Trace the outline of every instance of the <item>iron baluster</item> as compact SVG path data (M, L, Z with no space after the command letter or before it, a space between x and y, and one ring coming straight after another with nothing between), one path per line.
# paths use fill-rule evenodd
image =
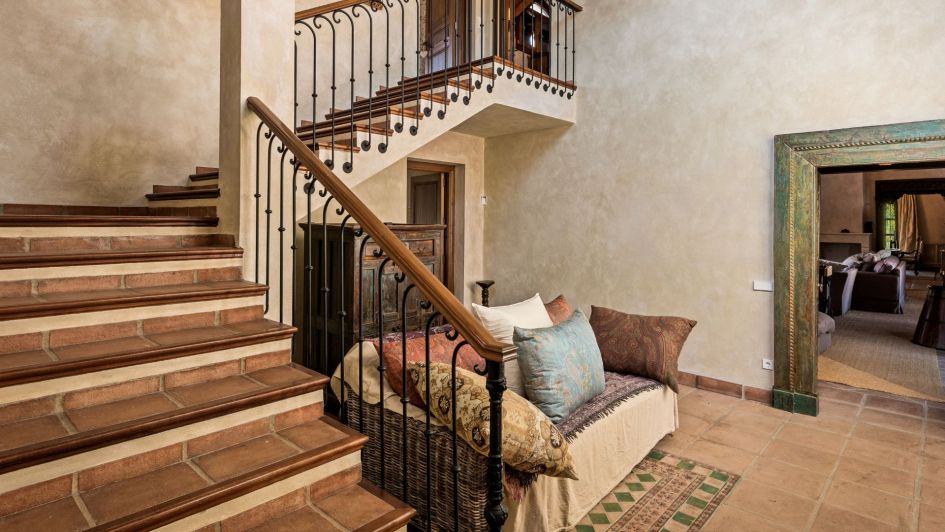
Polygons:
M402 338L402 381L401 392L402 420L402 491L404 500L408 500L408 423L407 406L409 402L407 395L407 385L408 380L407 371L407 300L410 293L416 286L412 283L405 288L403 293L401 310L402 326L401 334ZM400 279L406 279L403 274Z
M255 229L254 266L255 271L254 275L254 279L257 284L259 283L259 244L260 204L261 195L260 190L260 134L264 123L261 121L256 133L255 188L254 194L255 208ZM272 136L272 132L267 128L265 135L266 140Z
M399 133L403 131L405 121L405 92L406 88L404 83L405 79L405 38L404 34L405 24L405 12L404 3L409 0L398 0L398 4L400 8L401 18L401 27L400 36L401 42L400 51L401 73L399 83L401 91L400 100L400 113L398 122L394 125L394 130Z
M330 169L334 169L335 153L336 125L336 96L337 86L336 79L337 67L336 63L337 55L337 50L336 33L334 23L329 19L322 15L317 15L313 20L313 26L317 29L322 29L317 20L324 20L331 29L332 43L331 64L332 62L331 75L331 105L329 110L330 116L330 157L324 161L326 166ZM317 139L313 136L313 151L318 151L318 146ZM314 135L315 124L313 124L313 135Z
M374 96L373 77L374 71L373 48L373 16L370 10L362 4L356 4L352 9L352 16L356 18L360 16L356 9L360 7L368 16L369 30L369 50L368 91L368 109L367 140L361 142L361 149L365 151L370 150L372 144L373 126L373 102ZM356 141L352 138L352 147ZM352 124L354 124L353 116L352 118Z
M330 205L334 198L333 196L329 196L322 209L322 239L320 249L320 253L322 269L322 285L320 290L322 295L322 305L323 325L321 333L323 346L322 355L324 363L321 367L321 371L326 374L330 373L330 368L328 367L329 343L329 337L328 333L330 313L329 309L330 299L330 289L328 275L328 258L329 254L328 245L327 218ZM319 195L323 197L327 194L327 189L323 189L319 191Z
M571 12L573 17L572 22L572 73L570 81L572 85L570 92L567 94L570 100L573 96L576 85L576 22L577 18L575 13L572 9Z
M524 71L526 67L526 56L525 52L526 48L525 35L525 17L527 8L524 8L519 18L519 23L520 43L522 50L522 59L520 71L516 77L517 81L522 82L524 75Z
M312 36L312 52L313 56L312 69L312 108L311 112L312 120L312 148L313 152L317 151L316 142L317 125L316 114L317 92L317 37L313 27L304 21L297 21L296 24L301 25L308 29ZM295 30L295 36L301 36L301 30Z
M342 165L344 173L350 173L353 168L354 147L356 146L355 133L355 87L356 83L355 72L355 26L353 18L347 12L340 10L335 10L332 14L332 20L339 25L341 21L338 15L343 15L348 19L351 29L350 67L349 78L350 93L349 104L349 120L348 161Z
M284 323L284 296L285 292L284 287L284 236L285 232L284 211L284 206L285 202L284 198L285 182L284 176L285 160L289 151L284 144L281 148L279 187L279 225L278 229L279 235L279 286L280 290L279 299L279 319L280 323Z
M273 142L277 136L272 135L269 140L267 154L267 172L266 195L266 208L264 212L266 215L266 232L265 255L265 283L268 287L270 280L271 217L272 211L271 204L272 192L271 194L272 178L272 152ZM269 291L267 291L264 297L264 314L268 313L270 300Z
M292 209L292 213L290 222L292 226L291 241L292 243L290 247L291 253L292 274L291 278L293 299L297 293L297 249L295 233L296 228L297 212L295 198L298 190L297 181L300 168L300 163L294 158L289 161L293 166L292 191L290 198ZM297 353L297 335L293 335L291 343L291 349L292 359L295 360ZM292 326L298 325L295 301L292 301Z
M426 481L426 514L427 530L431 531L432 513L432 482L431 459L431 413L429 407L425 409L425 429L424 433L425 441L425 453L426 461L425 465ZM438 311L434 311L427 320L424 331L425 333L425 404L430 405L430 328L435 319L440 315ZM425 302L425 307L422 303L420 307L426 310L432 307L429 302Z
M453 49L452 53L453 67L456 71L456 91L450 95L451 102L457 102L461 88L461 76L462 70L461 65L457 63L460 59L457 47L460 42L459 25L459 0L454 0L453 10L454 16L453 26L449 29L452 33L451 42Z
M312 247L312 195L315 191L316 181L311 169L307 169L305 176L306 182L302 189L306 195L307 208L306 213L306 227L304 245L304 269L305 280L303 284L303 342L305 343L303 357L306 367L315 368L314 344L315 345L311 295L313 283L313 275L314 265Z
M538 63L539 61L538 70L539 78L534 88L538 89L543 85L544 71L544 28L543 24L544 18L544 5L542 2L541 7L542 11L537 18L538 22L537 42L538 48Z
M568 57L569 44L568 37L568 19L571 12L570 9L563 5L563 10L565 11L564 32L565 43L564 50L564 77L560 79L564 85L564 88L560 90L560 96L564 98L567 87Z
M361 298L358 307L358 366L359 370L358 381L359 415L359 431L364 433L364 416L363 409L364 405L363 396L363 347L364 337L363 328L364 318L363 297L364 259L366 246L370 238L363 238L361 242L358 258L359 269L358 270L358 293ZM369 311L373 313L373 305Z
M451 426L452 431L451 440L452 461L453 515L453 530L459 531L459 493L458 478L460 470L458 459L457 418L457 411L456 407L457 401L456 371L457 357L459 350L469 343L465 339L455 346L452 357L451 372L451 415L452 413ZM453 329L454 335L447 334L447 338L454 341L458 336L458 332Z
M410 134L414 136L418 133L420 120L420 114L422 105L420 75L420 64L421 60L420 49L420 6L418 0L415 4L416 20L415 51L415 67L416 75L415 79L416 89L416 105L414 125L410 129Z
M560 19L561 7L560 0L558 4L552 3L555 8L555 13L556 21L554 27L556 43L555 72L554 81L556 86L551 90L552 94L556 94L559 89L560 73Z
M479 29L479 79L476 83L475 88L480 89L483 84L483 72L485 63L484 60L484 0L480 0Z
M490 398L490 416L489 425L490 429L489 448L487 467L487 501L484 514L491 531L500 531L508 516L508 511L503 502L503 471L502 448L502 396L506 388L506 382L503 363L487 359L486 364L486 385Z
M345 335L345 323L347 315L345 301L345 288L344 245L346 224L353 217L349 214L342 219L340 226L339 251L339 267L340 301L340 309L338 313L339 323L339 337L342 339L339 345L341 361L340 367L341 395L338 399L340 404L339 418L343 421L347 423L347 403L345 399L345 349L346 344ZM344 215L345 211L344 207L340 207L335 211L338 216Z
M450 33L449 22L449 0L443 0L444 14L444 23L443 28L444 38L444 58L443 63L444 96L442 109L438 111L437 115L439 119L444 119L446 115L447 100L451 91L449 81L449 66L451 62L449 51L449 37Z
M293 120L292 125L293 131L297 131L298 124L298 109L299 105L298 98L298 45L297 41L293 41ZM294 30L295 36L300 36L301 32L298 30Z
M375 303L377 310L378 336L378 351L379 357L378 370L380 382L380 397L384 397L385 363L383 354L384 352L384 339L385 335L383 318L384 314L383 303L383 282L384 269L391 260L388 256L381 262L376 279L377 287L377 295ZM386 424L384 408L382 403L380 410L379 443L380 447L380 485L381 489L386 489L386 479L385 424ZM374 256L379 257L384 254L379 248L374 250Z
M380 4L384 10L385 16L386 40L385 63L385 85L383 91L385 99L385 115L384 131L385 141L378 146L378 150L382 153L386 152L389 144L390 124L392 117L390 101L390 39L390 12L387 1L382 0Z

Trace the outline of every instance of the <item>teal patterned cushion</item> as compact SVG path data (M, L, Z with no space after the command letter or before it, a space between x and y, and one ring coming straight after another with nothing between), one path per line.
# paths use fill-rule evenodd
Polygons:
M605 390L605 382L602 358L593 330L584 313L578 309L568 319L553 327L533 329L514 328L513 342L518 349L518 360L523 371L526 396L555 423L561 422L572 412L587 401Z

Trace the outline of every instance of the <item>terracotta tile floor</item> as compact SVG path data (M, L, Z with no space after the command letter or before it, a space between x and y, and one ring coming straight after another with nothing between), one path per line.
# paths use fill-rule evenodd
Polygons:
M662 440L657 448L742 475L740 481L705 526L705 532L758 531L945 531L945 406L832 384L820 383L821 413L818 417L791 414L760 404L683 386L679 399L680 429Z

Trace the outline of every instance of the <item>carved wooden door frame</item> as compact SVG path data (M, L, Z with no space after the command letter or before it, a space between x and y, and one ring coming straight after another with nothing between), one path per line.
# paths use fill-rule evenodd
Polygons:
M773 393L773 403L776 408L817 416L817 355L816 351L817 301L817 265L819 241L818 169L832 167L945 160L945 120L928 121L781 135L775 136L775 175L774 280L775 287L774 334L775 383Z

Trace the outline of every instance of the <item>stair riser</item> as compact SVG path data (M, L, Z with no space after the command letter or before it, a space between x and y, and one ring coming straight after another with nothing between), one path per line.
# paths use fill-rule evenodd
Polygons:
M6 408L17 408L17 404L50 398L58 402L58 398L72 393L98 389L123 383L153 378L163 378L183 372L223 364L237 362L241 368L245 368L245 360L275 353L281 353L291 350L291 340L278 340L268 342L159 361L127 366L118 368L44 380L37 382L0 387L0 411L4 419L14 417L13 412L7 412ZM258 364L260 359L255 359L254 364Z
M217 234L221 231L216 227L200 227L192 226L170 227L129 226L79 227L0 227L0 238L51 238L55 237L66 238L101 237L152 236L177 235L204 235Z
M0 321L0 337L4 336L53 331L61 329L126 322L130 320L140 320L234 309L264 304L264 296L258 296L240 297L180 303L159 304L130 308L96 311L12 320Z
M214 198L202 198L184 199L162 200L149 200L148 205L152 207L166 207L170 208L181 207L196 207L200 206L205 207L215 207L219 206L220 199L218 197Z
M0 269L0 282L31 280L60 279L68 278L118 275L118 276L193 270L199 262L199 269L242 268L243 264L243 258L196 258L188 260L132 262L105 264L100 264L30 268Z
M73 475L84 470L189 441L245 424L304 408L310 409L313 416L317 417L321 411L320 407L324 391L316 391L184 426L33 466L0 475L0 503L5 493L68 475ZM316 410L311 410L314 404Z
M343 475L346 470L360 467L360 452L352 452L321 465L226 502L157 529L164 532L187 532L210 526L251 510L265 503L309 486L332 482L335 475ZM345 486L339 485L338 489Z
M159 269L153 271L110 273L110 265L98 266L99 271L92 275L84 276L78 273L79 268L60 268L70 274L54 277L34 276L32 270L19 270L25 277L0 281L0 294L7 294L11 296L43 295L70 291L74 288L80 290L87 286L92 290L101 289L126 288L181 285L204 282L241 280L241 265L230 266L221 268L207 268L203 261L189 263L187 267L176 269ZM1 280L7 272L17 272L18 270L3 270L0 275Z

